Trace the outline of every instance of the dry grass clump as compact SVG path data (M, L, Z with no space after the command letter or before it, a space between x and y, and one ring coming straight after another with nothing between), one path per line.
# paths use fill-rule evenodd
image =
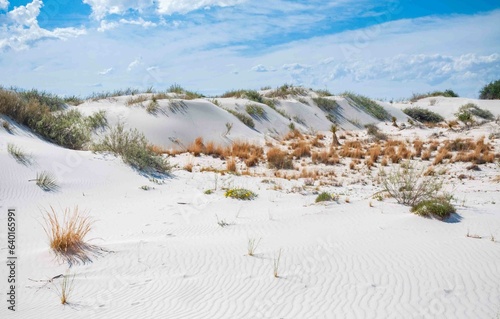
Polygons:
M283 140L286 141L294 139L303 139L304 137L302 133L298 130L296 129L292 129L294 130L290 130L284 137Z
M426 150L422 153L421 158L421 159L426 161L430 160L431 155L431 151L430 150Z
M227 171L232 172L236 172L237 170L236 162L234 158L235 157L232 157L228 159L226 165Z
M334 148L330 148L330 150L329 151L323 150L319 152L312 152L312 156L311 157L313 163L315 164L322 163L326 165L332 165L340 163L340 159L336 152Z
M422 152L424 148L424 142L418 139L417 139L413 141L413 146L415 150L415 157L421 157Z
M262 148L260 146L252 144L248 142L240 141L234 141L230 148L230 155L233 156L243 159L248 159L252 157L260 158L263 156L264 152Z
M292 161L288 156L288 154L284 151L277 147L273 147L268 150L266 154L268 162L268 166L271 168L282 169L293 169L293 165Z
M297 158L307 157L311 156L311 148L310 144L306 141L300 141L297 143L292 143L292 145L291 145L294 150L293 149L292 155Z
M133 96L129 98L126 102L126 105L129 106L140 103L144 102L150 99L148 95L136 95L138 96Z
M194 142L189 145L188 144L187 151L191 153L195 156L199 156L202 154L200 153L205 153L205 146L203 142L203 138L201 137L197 137Z
M449 152L447 148L443 146L443 147L440 148L437 154L434 159L433 164L434 165L440 164L444 162L442 161L445 159L450 159L452 158L452 154Z
M65 209L60 217L51 206L51 211L45 211L43 217L45 222L44 229L49 239L51 249L55 252L56 256L63 258L71 265L80 262L85 263L91 261L90 256L98 250L96 246L90 245L85 242L85 238L91 230L93 223L92 219L75 207L71 213L69 208Z
M224 149L222 146L218 145L211 141L210 141L205 144L205 153L206 155L210 155L216 158L220 158L223 159L224 157L225 150Z
M358 141L346 141L342 147L340 151L340 156L345 157L347 157L359 159L363 157L364 157L364 152L361 143Z

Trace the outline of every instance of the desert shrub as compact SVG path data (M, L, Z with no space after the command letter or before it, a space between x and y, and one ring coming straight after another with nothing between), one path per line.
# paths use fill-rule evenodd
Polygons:
M359 107L362 108L379 120L387 120L391 118L391 115L381 106L374 101L364 96L352 93L353 92L346 92L342 94L344 97L348 98L355 104Z
M307 94L307 90L301 87L299 87L287 84L285 84L273 90L272 90L266 94L267 97L276 98L285 98L290 95L294 96L299 95L305 95Z
M246 105L245 109L248 114L253 117L259 117L261 118L265 116L265 110L260 106L256 104L249 104L247 105Z
M51 173L44 171L45 172L41 172L37 173L36 179L35 179L31 181L35 181L37 186L38 186L43 190L48 192L57 190L59 187L55 178Z
M119 123L116 127L113 127L100 143L94 144L92 148L96 152L106 151L121 156L123 161L128 164L137 169L145 171L153 170L161 173L165 173L169 172L171 168L168 161L164 158L155 154L149 144L144 135L135 129L126 131L124 128L123 124Z
M482 99L486 99L490 100L495 99L500 99L500 80L495 80L497 81L493 81L486 85L480 90L480 94L479 98Z
M376 140L387 140L387 136L385 133L381 132L379 128L375 125L373 124L369 124L365 125L365 127L367 130L368 135L374 136Z
M113 91L99 92L95 92L90 95L85 99L89 99L93 101L99 101L97 100L107 99L120 96L133 95L131 96L138 94L140 91L137 89L132 88L128 88L126 89L121 89Z
M462 106L461 106L458 112L460 113L464 112L468 112L475 116L488 120L494 120L494 116L490 111L482 109L475 104L473 103L468 103Z
M68 104L69 105L77 106L85 102L84 101L84 100L77 96L73 95L72 96L64 97L63 99L64 103Z
M325 89L318 89L313 91L318 94L318 96L322 97L329 96L333 96L333 95L329 90Z
M255 124L252 118L246 115L230 109L227 109L227 111L237 117L240 121L246 125L251 128L255 128Z
M444 91L437 91L425 93L414 93L412 97L410 99L411 102L415 102L421 99L429 97L443 96L444 97L458 97L460 96L453 91L454 90L448 89Z
M184 89L183 87L178 84L173 84L168 88L167 92L174 93L181 95L183 99L189 100L199 98L203 98L204 96L202 94Z
M220 97L225 98L233 97L238 98L245 98L252 101L260 103L264 103L264 100L260 93L254 90L233 90L225 93Z
M326 201L331 201L333 200L332 195L326 192L322 192L316 197L315 201L316 203Z
M13 156L16 161L20 163L25 165L30 163L30 156L26 154L24 150L23 150L19 147L11 143L8 143L7 146L8 153L12 156Z
M105 110L101 110L86 118L87 123L89 127L93 130L100 128L104 128L108 125L106 117L106 112Z
M257 194L247 189L241 188L231 188L233 189L228 189L225 193L225 197L227 197L242 200L251 200L257 197Z
M43 136L47 137L59 145L72 149L82 149L90 141L91 135L91 130L84 116L77 110L72 110L65 112L61 112L57 114L49 113L44 114L39 121L35 125L36 132L43 132Z
M440 115L427 109L422 108L418 107L409 107L411 108L407 108L403 109L403 112L407 115L421 122L426 123L438 123L445 120L444 119L441 115Z
M434 217L443 220L449 217L451 214L456 212L454 207L447 198L435 198L426 200L419 202L411 208L411 212L421 216L430 217Z
M328 112L332 112L336 110L339 106L337 102L335 100L329 99L323 97L319 97L317 98L313 98L314 104L315 102L317 106L323 110Z
M45 105L52 111L61 110L65 104L63 99L56 95L43 91L39 91L35 89L29 90L23 90L15 89L21 98L27 101L33 100L37 101L41 105Z
M268 165L270 168L283 169L292 169L293 165L292 160L288 157L287 153L276 147L273 147L268 150L266 154L267 155Z
M436 197L442 188L442 181L432 176L423 177L423 169L417 169L407 162L401 164L388 173L382 170L383 180L382 184L385 191L386 191L401 204L412 206L422 201Z

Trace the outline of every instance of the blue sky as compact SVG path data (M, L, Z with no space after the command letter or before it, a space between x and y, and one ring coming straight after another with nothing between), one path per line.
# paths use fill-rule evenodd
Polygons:
M330 90L335 93L351 90L375 98L403 98L415 93L451 88L462 96L477 97L479 89L485 84L500 78L500 4L496 1L414 1L406 0L376 1L372 0L304 1L271 0L267 1L233 0L95 0L11 1L0 0L0 85L41 89L60 94L79 95L130 87L164 89L175 83L207 95L219 94L231 89L258 89L264 86L278 86L286 83Z

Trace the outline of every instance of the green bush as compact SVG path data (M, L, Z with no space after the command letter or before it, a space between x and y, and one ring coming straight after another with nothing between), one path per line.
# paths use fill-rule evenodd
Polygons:
M261 117L261 118L265 116L265 110L260 106L256 104L249 104L247 105L246 105L245 109L248 114L254 117Z
M481 89L479 98L482 99L490 99L488 100L495 99L500 99L500 80L495 80L497 81L493 81L486 85Z
M106 112L105 110L101 110L86 118L87 123L89 127L93 130L100 128L108 127L107 126Z
M325 192L321 192L317 197L315 201L316 203L326 201L332 201L333 199L333 198L330 193Z
M494 120L494 116L490 111L479 108L476 104L472 103L468 103L460 107L459 112L460 113L464 112L468 112L475 116L488 120Z
M444 119L441 115L440 115L427 109L422 108L418 107L410 107L412 108L407 108L403 109L404 113L412 118L424 123L438 123L445 120Z
M36 123L35 127L37 132L43 132L44 136L49 138L57 144L72 149L83 149L86 144L91 140L91 130L84 116L77 110L70 110L70 111L57 114L50 113L44 114L40 120Z
M226 109L227 111L235 116L243 123L249 127L252 128L256 127L255 126L255 124L252 118L246 115L230 109Z
M390 120L391 116L384 108L372 100L364 96L355 94L351 92L346 92L341 95L351 100L354 104L361 108L365 110L376 118L380 120Z
M456 212L455 208L447 199L443 198L433 198L433 199L422 201L415 205L411 208L411 212L421 216L430 217L434 217L443 220L449 217L451 214Z
M317 97L319 98L315 98L311 99L316 103L317 106L323 110L328 112L332 112L336 110L339 106L337 102L335 100L329 99L322 97Z
M425 93L419 93L421 94L414 93L412 97L410 99L411 102L415 102L421 99L429 97L443 96L444 97L458 97L460 96L453 91L454 90L448 89L444 91L437 91Z
M299 87L287 84L285 84L273 90L272 90L266 94L267 97L276 98L283 98L283 99L289 96L305 95L307 94L307 90L301 87Z
M118 124L117 126L111 129L109 133L105 136L101 142L93 145L93 151L98 152L106 151L121 156L123 161L135 168L144 171L149 171L153 170L162 173L168 173L171 168L169 162L161 156L158 156L152 151L150 146L144 135L135 129L126 131L124 128L123 124Z

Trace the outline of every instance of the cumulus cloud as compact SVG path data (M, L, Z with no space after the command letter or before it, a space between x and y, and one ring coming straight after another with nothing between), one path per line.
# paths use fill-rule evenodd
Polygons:
M142 18L141 18L134 20L120 19L120 23L125 24L136 25L141 26L144 28L156 27L158 25L155 23L150 21L146 21Z
M142 64L142 58L138 58L136 59L129 64L127 70L129 72L136 68L137 67Z
M17 50L21 50L29 48L32 44L42 39L58 39L65 40L72 37L76 37L86 33L85 29L80 29L71 27L67 28L56 28L52 30L48 30L40 27L37 20L43 3L41 0L34 0L25 6L19 6L7 13L7 22L0 30L0 50L12 49Z
M115 22L109 22L105 20L102 20L100 23L100 25L97 30L99 32L104 32L108 30L110 30L118 27L119 25L119 23Z
M180 0L158 0L158 7L157 11L162 14L185 13L196 10L202 8L208 8L217 6L220 7L225 7L237 5L242 3L247 0L196 0L192 1Z
M9 5L9 1L5 0L0 0L0 10L7 10Z
M252 71L259 72L273 72L277 70L273 67L267 67L261 64L259 64L251 68Z

